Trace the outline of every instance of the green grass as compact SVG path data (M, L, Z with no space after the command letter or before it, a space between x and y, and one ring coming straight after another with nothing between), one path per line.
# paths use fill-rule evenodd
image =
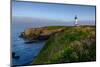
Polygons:
M62 32L56 33L56 34L52 36L47 40L45 45L42 50L41 50L39 54L35 60L34 62L33 60L33 64L47 64L56 63L71 62L76 62L91 61L95 61L96 59L96 45L95 36L96 38L95 33L95 26L82 26L74 27L74 26L72 27L68 26L70 27L64 26L51 26L47 28L50 29L55 29L62 28L65 30Z
M66 28L66 26L49 26L46 28L51 29L57 29L62 28Z

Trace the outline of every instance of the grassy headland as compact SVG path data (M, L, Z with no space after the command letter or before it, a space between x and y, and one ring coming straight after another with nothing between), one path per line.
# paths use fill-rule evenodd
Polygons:
M96 41L95 30L95 26L76 26L78 27L72 26L73 27L69 26L50 26L47 28L51 30L56 29L64 29L64 31L59 32L55 34L50 37L49 38L46 42L43 48L40 52L39 54L33 62L33 64L47 64L56 63L75 62L93 61L97 60L96 59Z

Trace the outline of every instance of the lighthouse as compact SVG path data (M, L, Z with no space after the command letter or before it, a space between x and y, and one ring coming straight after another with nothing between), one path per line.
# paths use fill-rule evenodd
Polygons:
M78 19L77 14L74 19L75 19L74 25L76 26L80 25L78 23Z

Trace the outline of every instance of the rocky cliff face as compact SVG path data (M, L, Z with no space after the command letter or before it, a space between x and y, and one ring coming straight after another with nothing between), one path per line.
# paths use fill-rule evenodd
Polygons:
M32 42L40 40L47 40L50 36L55 34L55 33L63 31L63 29L49 29L45 27L40 27L42 28L32 28L26 29L23 33L22 31L19 37L22 38L27 42Z

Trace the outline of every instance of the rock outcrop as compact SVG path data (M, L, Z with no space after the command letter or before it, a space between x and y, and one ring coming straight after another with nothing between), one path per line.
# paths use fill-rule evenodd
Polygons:
M55 33L63 31L64 29L59 28L61 29L49 29L46 27L43 27L39 28L32 28L26 29L23 33L22 31L19 37L22 38L27 42L35 42L41 40L47 40L50 36L55 34Z

